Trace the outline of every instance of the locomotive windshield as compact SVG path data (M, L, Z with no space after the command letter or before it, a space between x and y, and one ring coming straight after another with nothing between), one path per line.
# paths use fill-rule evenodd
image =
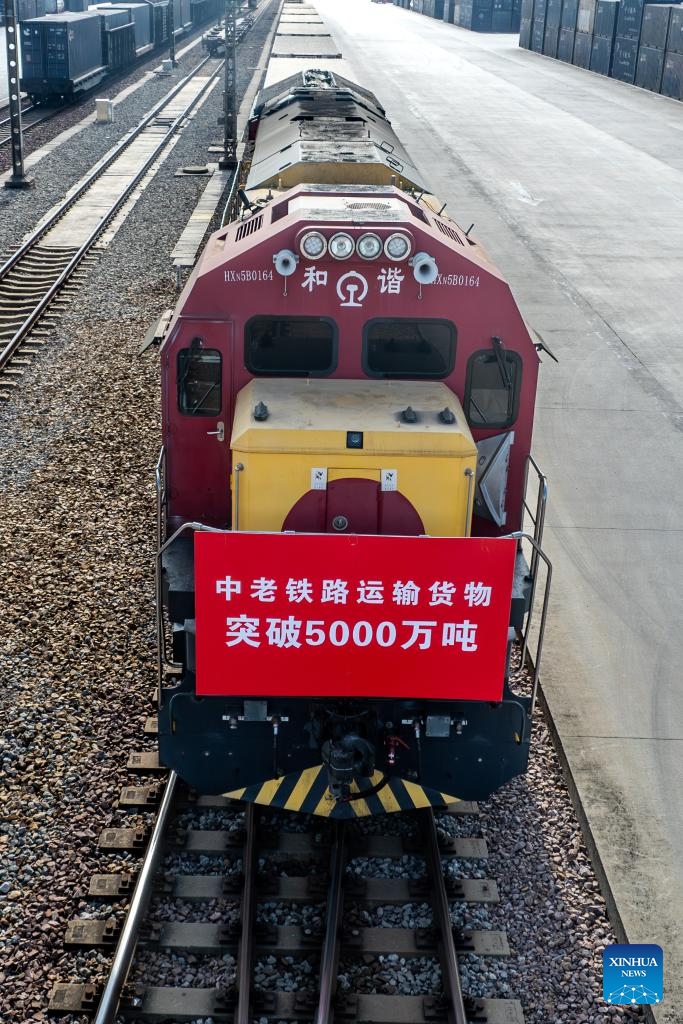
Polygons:
M464 407L469 424L476 427L505 427L511 425L517 418L521 380L522 361L516 352L499 352L488 350L483 350L473 354L470 359L468 365Z
M456 329L452 323L443 320L377 319L365 325L363 343L363 366L366 373L374 377L441 379L448 376L453 370L455 355Z
M268 317L257 317L248 322L245 329L245 365L253 375L302 376L326 376L336 368L336 330L332 321L320 318Z

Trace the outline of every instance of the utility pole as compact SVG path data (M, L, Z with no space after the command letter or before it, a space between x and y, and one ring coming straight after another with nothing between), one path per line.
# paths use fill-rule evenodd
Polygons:
M169 57L173 68L177 67L176 53L175 48L175 21L174 14L175 0L169 0L168 10L169 30Z
M220 169L234 169L237 165L237 141L236 134L237 122L236 99L236 19L238 0L225 0L225 65L223 117L223 153L219 163Z
M5 186L11 188L29 188L34 181L24 174L23 139L21 112L21 101L19 85L19 42L18 21L16 0L6 0L5 6L7 59L8 73L11 145L13 168L12 177L6 181Z

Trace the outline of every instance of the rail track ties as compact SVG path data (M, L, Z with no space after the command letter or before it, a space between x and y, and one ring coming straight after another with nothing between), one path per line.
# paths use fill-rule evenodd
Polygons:
M504 931L453 926L453 917L468 913L467 906L497 903L499 890L492 879L453 877L447 866L453 860L484 863L488 851L483 839L448 835L448 818L479 815L477 805L453 805L437 823L431 809L404 816L398 835L377 834L360 822L324 822L239 804L220 796L196 796L170 775L170 783L157 778L158 761L148 754L136 754L128 761L136 780L120 792L119 815L135 815L135 827L112 827L101 834L98 847L125 856L125 869L92 876L88 896L98 906L98 915L75 919L66 927L65 946L113 954L111 978L104 988L86 980L54 987L49 1009L55 1013L85 1013L98 1024L110 1024L118 1014L128 1020L181 1022L205 1018L237 1024L284 1020L331 1024L362 1020L374 1024L524 1024L521 1004L514 999L470 999L461 987L458 957L505 957L510 952ZM169 971L168 963L207 964L196 984L179 970ZM398 967L416 981L410 994L391 975ZM406 878L406 864L414 859L425 864L422 875ZM140 816L156 814L154 826L139 823Z

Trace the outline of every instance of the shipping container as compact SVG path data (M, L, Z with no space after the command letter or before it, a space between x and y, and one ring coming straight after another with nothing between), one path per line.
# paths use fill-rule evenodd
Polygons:
M669 31L666 48L667 51L675 53L683 53L683 7L677 6L670 13Z
M493 9L491 19L491 30L495 33L508 33L512 32L512 11L497 10Z
M664 60L664 51L656 48L640 46L637 59L635 85L659 93L661 88Z
M640 40L640 45L647 47L663 50L667 49L667 41L671 11L676 8L669 4L657 4L647 3L644 7Z
M561 28L559 35L557 58L568 63L572 63L575 38L575 31L572 29Z
M591 34L577 31L575 37L573 57L572 62L575 66L588 69L590 65L590 61L592 46L592 40L593 38Z
M591 50L590 70L609 77L611 69L613 39L605 36L594 35Z
M594 27L594 35L613 39L615 34L619 0L597 0Z
M521 22L520 11L513 8L511 15L511 31L517 35L520 31L520 26Z
M519 44L521 48L531 49L532 20L528 19L521 19L520 24Z
M623 39L629 38L639 40L640 36L645 0L621 0L617 20L616 35ZM648 0L649 3L659 3L659 0ZM670 4L671 0L662 0L661 2Z
M521 20L526 20L533 21L533 16L534 0L521 0Z
M579 0L577 15L576 31L582 33L592 35L594 30L594 22L595 16L596 0Z
M571 29L574 33L576 30L578 7L578 0L563 0L560 29Z
M140 55L150 49L152 45L152 10L148 4L131 2L127 0L121 0L117 2L98 4L98 10L112 9L130 11L130 20L134 23L136 53Z
M23 91L39 100L53 97L67 99L98 84L106 73L103 57L99 17L96 12L79 13L66 12L61 14L47 15L24 23L21 27L21 52L23 73L19 83Z
M547 0L545 26L546 28L554 28L559 30L561 21L562 5L562 0Z
M635 73L637 61L638 44L636 40L616 36L614 43L611 77L633 84L635 80Z
M103 36L103 53L105 62L110 71L115 71L130 66L135 60L135 38L134 25L131 21L122 26L104 31Z
M531 49L538 53L543 53L544 37L544 25L543 21L535 21L532 23L531 44Z
M550 26L546 24L544 35L543 54L556 59L557 53L558 42L559 36L559 27Z
M661 89L662 94L676 99L683 100L683 53L667 51L665 55Z

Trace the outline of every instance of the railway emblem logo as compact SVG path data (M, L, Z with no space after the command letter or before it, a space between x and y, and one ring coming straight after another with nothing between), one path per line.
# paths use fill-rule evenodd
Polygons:
M661 1003L663 999L663 952L661 946L654 944L615 944L606 947L603 953L603 999L610 1004L652 1005Z
M368 283L365 277L361 274L355 271L350 271L340 277L337 283L336 290L342 307L350 307L361 308L363 301L367 295L368 291Z

